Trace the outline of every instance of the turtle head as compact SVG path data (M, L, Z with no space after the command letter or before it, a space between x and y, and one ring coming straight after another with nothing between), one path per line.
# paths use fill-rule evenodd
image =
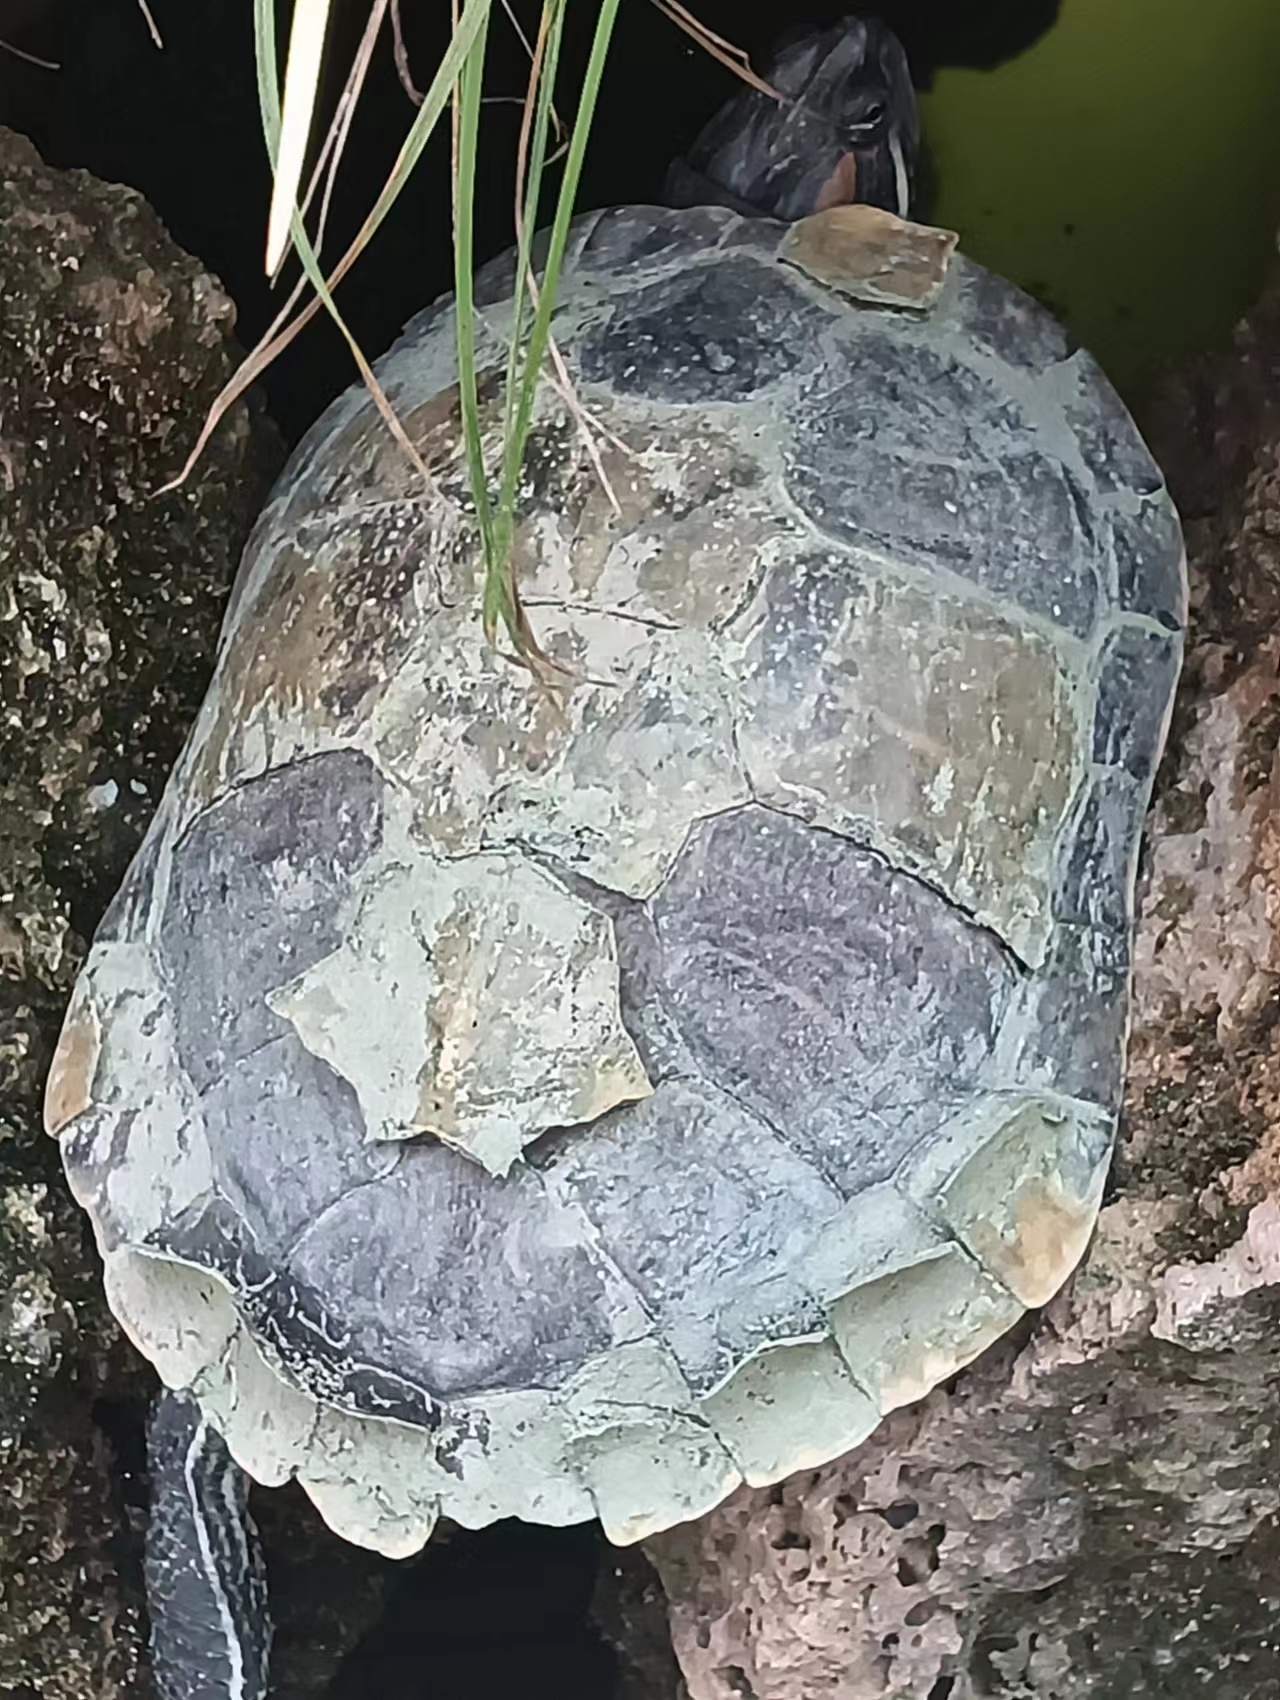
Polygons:
M786 36L776 46L762 76L779 98L748 87L736 94L705 127L684 159L676 162L667 178L667 199L676 205L725 204L744 212L790 221L841 203L856 202L877 205L905 217L910 209L919 133L915 96L904 50L889 28L877 19L849 16L827 29Z

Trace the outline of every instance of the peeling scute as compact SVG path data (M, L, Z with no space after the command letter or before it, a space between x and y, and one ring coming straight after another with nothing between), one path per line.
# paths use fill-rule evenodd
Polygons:
M497 1174L505 1174L527 1144L554 1125L591 1121L618 1103L645 1096L650 1084L619 1012L617 959L610 922L518 855L493 853L442 862L429 857L384 872L349 915L339 949L269 995L270 1008L288 1021L305 1046L351 1084L360 1102L369 1139L398 1140L425 1134L441 1139Z

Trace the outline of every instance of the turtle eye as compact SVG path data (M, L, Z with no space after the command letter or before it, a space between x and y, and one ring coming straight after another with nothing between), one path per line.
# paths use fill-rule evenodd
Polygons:
M861 140L872 134L880 128L886 116L887 108L883 101L875 101L869 105L854 119L848 124L848 131L851 137Z

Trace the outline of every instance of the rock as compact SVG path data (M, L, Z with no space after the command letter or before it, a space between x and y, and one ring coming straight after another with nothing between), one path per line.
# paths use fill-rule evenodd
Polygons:
M179 469L210 403L236 366L232 306L218 284L174 245L136 193L45 167L27 142L0 130L0 815L0 1514L0 1687L55 1700L136 1693L140 1598L118 1464L92 1415L95 1399L134 1400L141 1390L134 1354L122 1348L101 1298L100 1272L40 1121L43 1079L84 947L137 846L205 686L229 580L277 455L273 438L242 404L231 412L187 487L156 501L152 493Z
M1080 1272L1034 1321L920 1403L891 1416L866 1443L839 1461L766 1490L741 1489L718 1512L646 1543L669 1597L673 1639L693 1700L979 1700L1137 1700L1212 1692L1217 1700L1271 1700L1280 1667L1280 1484L1274 1462L1280 1427L1280 639L1280 280L1239 332L1233 353L1196 370L1164 394L1150 431L1186 521L1192 573L1193 637L1149 831L1136 961L1126 1120L1097 1234ZM1125 554L1135 589L1143 582L1144 539L1134 536Z

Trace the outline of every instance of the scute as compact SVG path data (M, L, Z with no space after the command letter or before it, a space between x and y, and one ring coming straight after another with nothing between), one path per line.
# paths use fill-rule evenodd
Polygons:
M285 962L296 973L330 953L340 941L333 921L345 884L378 844L382 781L368 759L357 752L336 752L275 770L235 790L204 813L172 848L168 889L157 937L158 953L172 984L182 992L173 1002L178 1038L178 1060L198 1091L209 1087L229 1064L248 1055L284 1030L265 1001Z
M835 536L923 567L943 565L989 592L1084 637L1091 631L1100 596L1098 547L1083 519L1085 505L1074 468L1050 451L1050 436L1012 393L975 366L911 338L882 331L858 336L837 382L826 371L799 397L793 446L788 457L788 487L817 524Z
M796 551L769 575L733 635L742 639L737 749L756 799L875 845L893 862L938 885L950 899L988 925L1025 961L1038 961L1051 920L1047 896L1056 827L1070 797L1078 749L1073 673L1058 645L981 599L963 599L947 584L914 583L863 555Z
M652 906L663 958L661 995L700 1072L757 1114L848 1196L891 1176L900 1160L944 1117L946 1104L968 1095L993 1043L1016 972L993 934L975 925L934 891L837 833L816 830L785 814L754 808L718 816L694 829L684 853Z
M451 312L441 304L416 319L378 372L439 480L428 498L360 391L341 398L296 452L256 531L232 600L212 690L135 865L87 960L49 1085L48 1121L103 1249L111 1305L169 1382L193 1388L239 1462L265 1482L297 1477L341 1534L399 1556L422 1544L438 1516L569 1521L597 1513L614 1540L632 1540L858 1443L885 1413L949 1377L1068 1277L1097 1212L1120 1098L1136 852L1180 659L1187 590L1177 517L1141 440L1105 379L1031 300L958 256L927 310L861 306L781 253L786 229L724 211L623 208L578 222L556 311L555 337L595 421L615 508L573 417L550 387L539 394L515 551L532 626L570 681L552 698L485 646L479 627L480 557L460 435ZM512 261L507 255L481 276L482 428L494 448Z
M1073 348L1066 329L1032 298L986 269L970 262L961 262L952 310L971 345L1018 369L1038 373L1069 357Z
M615 394L643 396L675 403L746 401L804 367L816 366L829 316L790 287L783 274L745 257L727 257L714 266L692 265L663 280L642 285L614 310L606 325L584 338L577 351L580 370L587 381L608 384ZM767 339L759 334L765 323L771 328Z
M1119 504L1110 511L1112 547L1118 586L1118 598L1121 609L1153 618L1173 634L1180 634L1187 619L1187 589L1178 516L1170 500L1166 497Z
M1114 629L1103 643L1099 657L1092 739L1092 761L1100 766L1125 769L1136 782L1149 781L1162 740L1164 719L1180 667L1180 645L1172 634L1143 625L1125 624ZM1163 696L1143 688L1145 683L1163 678L1168 684Z

